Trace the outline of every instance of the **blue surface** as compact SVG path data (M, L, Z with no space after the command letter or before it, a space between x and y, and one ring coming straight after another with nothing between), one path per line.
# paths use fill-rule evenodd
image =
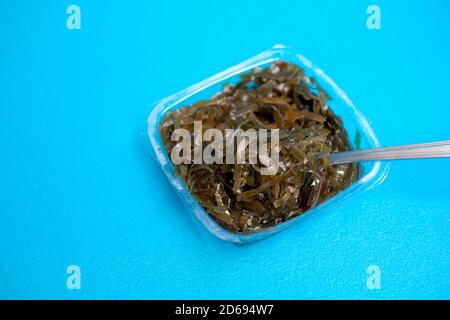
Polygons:
M0 1L0 298L367 298L450 298L449 226L450 218L450 160L424 160L392 163L390 172L384 184L348 201L338 210L314 217L280 234L248 246L235 246L201 235L147 150L145 125L150 103L220 71L278 43L290 44L326 71L347 93L368 118L382 145L389 145L449 139L450 1L375 1L382 9L382 30L369 31L366 27L366 9L373 1L256 1L214 2L74 1L82 9L82 30L67 30L66 23L68 1ZM79 264L82 273L81 290L68 290L66 286L66 267ZM381 268L381 290L368 290L366 268L373 263Z

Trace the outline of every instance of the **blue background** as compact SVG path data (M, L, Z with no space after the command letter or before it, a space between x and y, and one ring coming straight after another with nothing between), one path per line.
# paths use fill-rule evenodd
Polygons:
M248 246L236 246L206 237L198 231L149 152L145 134L145 122L152 102L216 73L278 43L291 45L326 71L348 94L367 117L383 145L423 142L450 138L449 78L450 74L450 1L374 1L382 9L382 30L371 31L366 28L366 9L372 1L138 1L21 1L0 1L0 298L314 298L450 298L449 228L450 216L450 160L423 160L392 163L389 175L382 185L348 201L337 210L312 217L282 233ZM68 30L66 8L73 2L82 8L82 30ZM66 285L66 267L73 264L81 267L81 290L67 290ZM381 268L381 290L367 290L367 267L373 263Z

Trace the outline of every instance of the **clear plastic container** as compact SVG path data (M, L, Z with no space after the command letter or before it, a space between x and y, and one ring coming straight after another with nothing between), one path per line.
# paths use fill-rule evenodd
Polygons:
M299 216L271 228L250 234L239 234L228 231L218 224L200 205L191 195L180 178L175 175L173 166L162 142L158 129L159 124L165 113L178 108L189 105L203 99L208 99L215 93L221 90L223 83L235 83L239 81L239 75L259 66L267 66L277 60L284 60L298 65L305 69L305 75L316 78L318 82L329 94L332 98L328 104L335 114L340 115L350 138L355 148L355 139L358 134L359 148L379 147L378 140L366 119L349 98L343 90L339 88L333 80L301 54L295 53L292 49L282 45L277 45L272 48L209 78L167 97L156 103L148 119L148 134L151 144L153 153L157 161L198 226L205 228L211 233L221 239L235 243L245 243L259 240L289 227L301 221L307 216L323 211L330 210L340 204L351 196L356 195L382 182L388 173L388 164L379 162L366 162L361 164L362 173L360 179L343 191L316 207Z

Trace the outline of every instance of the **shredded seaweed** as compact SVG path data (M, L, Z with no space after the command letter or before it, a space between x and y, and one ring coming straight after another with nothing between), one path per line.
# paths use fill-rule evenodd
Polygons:
M360 169L358 164L345 164L331 166L326 157L317 157L317 154L326 154L332 152L347 151L352 148L341 119L332 112L328 105L330 97L320 86L315 79L305 76L303 69L293 64L282 61L276 61L266 68L256 68L241 76L241 80L234 85L226 84L222 90L209 99L167 113L160 124L160 134L169 155L176 144L171 138L173 131L179 128L187 129L194 136L194 120L202 122L202 131L212 128L219 129L223 134L225 129L279 129L280 148L279 159L280 168L275 176L265 176L260 173L262 158L255 164L237 164L215 163L210 165L193 163L178 165L174 165L176 172L181 178L192 195L208 213L212 217L222 226L232 232L239 233L251 233L280 224L313 208L346 188L359 178ZM360 137L356 136L356 145L360 145Z

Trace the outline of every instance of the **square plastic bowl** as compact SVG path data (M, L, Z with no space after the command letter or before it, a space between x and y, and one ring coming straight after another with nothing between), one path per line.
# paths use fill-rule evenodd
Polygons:
M285 229L303 220L305 216L316 214L320 211L330 210L351 196L359 194L382 182L388 171L388 166L379 162L366 162L361 164L361 177L349 187L316 207L307 211L302 215L270 228L249 234L241 234L230 232L218 224L200 205L192 196L180 178L174 172L174 168L166 151L159 133L159 123L167 112L196 102L200 100L207 99L222 89L224 83L235 83L239 81L239 75L247 72L259 66L264 67L270 65L273 61L280 60L291 62L303 68L306 76L314 77L322 87L332 97L328 104L335 114L341 117L354 148L368 148L379 147L378 140L365 117L355 106L343 90L338 87L334 81L305 57L282 45L276 46L228 69L157 102L148 119L148 134L154 156L194 220L199 227L207 230L220 239L236 243L244 243L258 240Z

